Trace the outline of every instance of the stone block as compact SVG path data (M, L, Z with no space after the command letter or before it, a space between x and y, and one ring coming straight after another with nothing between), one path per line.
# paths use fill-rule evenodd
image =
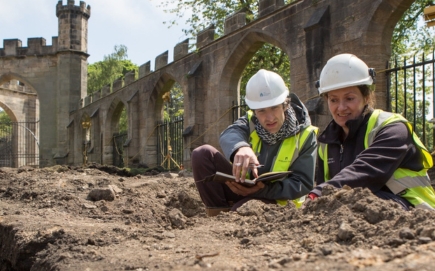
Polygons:
M101 97L103 97L109 94L110 94L110 86L107 86L107 85L103 87L101 91Z
M141 78L151 73L150 70L150 61L147 62L139 67L139 78Z
M91 102L91 97L90 96L86 96L84 99L84 106L86 106L90 104Z
M92 102L94 102L100 99L101 97L101 92L99 91L95 91L97 92L92 93Z
M155 70L157 70L167 65L168 63L168 51L165 51L165 52L156 57L155 64Z
M240 11L226 18L225 23L224 30L224 34L226 35L246 25L246 12L242 11Z
M127 85L128 85L133 82L135 81L135 72L133 71L129 71L131 72L128 72L125 76L124 84Z
M271 13L277 9L278 9L284 6L284 0L260 0L259 3L259 12L258 10L259 15L257 16L262 17Z
M177 44L174 48L174 61L175 61L183 57L188 54L189 39L187 39L182 42Z
M113 87L112 85L113 92L114 92L122 88L123 86L123 79L121 78L116 79L113 83Z
M196 47L198 49L208 44L214 40L215 30L215 28L214 23L207 28L202 31L199 32L197 36L197 40Z
M21 48L22 46L22 41L18 39L7 39L3 40L4 47L4 51L6 56L10 56L17 55L18 48Z
M28 54L42 54L43 50L43 48L46 44L46 40L43 38L28 38Z

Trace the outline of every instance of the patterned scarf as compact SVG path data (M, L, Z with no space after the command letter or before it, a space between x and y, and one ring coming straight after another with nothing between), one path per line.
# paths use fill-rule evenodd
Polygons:
M290 105L285 114L285 118L284 122L282 126L278 132L273 134L269 132L263 127L262 127L257 118L253 118L253 123L254 121L256 131L260 138L262 140L268 144L272 145L284 139L294 135L298 133L300 129L299 124L294 111Z

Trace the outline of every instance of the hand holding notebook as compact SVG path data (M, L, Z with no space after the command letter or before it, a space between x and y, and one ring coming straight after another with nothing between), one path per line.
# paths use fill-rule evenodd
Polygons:
M280 181L287 177L291 172L292 171L282 171L278 172L267 172L262 174L256 178L252 180L246 178L244 183L240 182L239 183L246 186L254 186L257 182L261 182ZM234 181L235 183L235 176L228 174L220 172L216 172L215 174L210 176L203 180L203 181L207 182L208 181L212 181L222 183L224 183L228 181Z

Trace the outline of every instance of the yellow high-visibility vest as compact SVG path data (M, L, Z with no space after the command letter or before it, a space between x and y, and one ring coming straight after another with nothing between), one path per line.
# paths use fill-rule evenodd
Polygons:
M419 171L414 171L409 169L401 168L396 169L395 171L386 184L386 185L393 193L402 197L409 201L414 207L419 208L435 210L435 192L432 186L426 171L433 166L433 160L431 155L415 133L413 131L411 123L400 115L375 109L369 119L364 141L364 146L366 150L373 141L380 129L392 123L401 122L405 124L413 137L413 141L417 147L418 150L422 153L423 159L422 163L423 169ZM323 160L324 174L325 182L330 180L329 172L327 144L320 143L318 149L319 157Z
M303 129L297 134L288 138L284 139L280 146L278 153L273 162L271 172L287 171L292 163L296 160L299 155L299 150L302 148L311 132L317 133L318 129L317 127L310 125ZM251 146L255 153L260 153L261 147L261 140L259 136L255 129L251 128L250 139ZM298 209L303 203L305 199L305 196L297 199L292 200ZM278 204L284 206L287 204L287 200L276 200ZM247 112L249 123L253 114L253 111L249 111Z

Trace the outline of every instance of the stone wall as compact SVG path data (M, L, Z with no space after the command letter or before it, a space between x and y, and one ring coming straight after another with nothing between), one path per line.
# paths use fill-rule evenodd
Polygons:
M111 146L113 103L121 103L126 106L129 118L129 137L126 149L128 161L138 158L141 162L154 166L157 160L156 146L155 121L162 119L162 95L169 90L175 81L182 86L184 94L184 130L189 131L184 138L184 166L190 167L190 153L196 147L205 143L217 146L220 132L230 124L232 119L230 111L233 101L237 101L239 96L238 83L245 66L256 51L266 42L279 47L289 56L291 67L290 77L291 91L297 94L309 109L313 122L322 129L331 119L323 102L318 96L315 83L323 66L329 58L336 54L347 52L356 54L374 68L380 70L384 69L390 57L390 45L393 26L413 1L397 1L393 4L388 1L315 1L300 1L286 6L280 1L260 1L259 18L246 25L244 10L238 11L227 18L225 25L225 35L215 40L215 28L212 24L199 33L196 39L196 51L188 53L187 39L174 47L174 62L168 63L167 51L156 57L153 71L149 61L140 66L139 77L136 81L116 83L117 87L110 93L106 87L95 96L83 98L83 106L72 117L72 122L77 123L82 115L98 111L99 134L100 138L103 154L94 154L104 163L110 163L113 150ZM380 75L377 81L377 91L378 107L386 109L386 80ZM77 163L80 159L76 159L70 163Z
M280 0L260 0L258 17L247 25L243 9L231 15L225 21L225 35L215 40L215 27L211 25L200 32L196 38L196 51L189 52L188 39L174 46L174 62L168 64L168 50L156 57L153 71L149 61L140 66L139 78L130 75L113 83L113 89L106 87L86 98L86 82L85 61L87 57L85 31L90 13L90 7L75 7L73 1L68 1L68 6L57 5L57 12L60 24L59 39L49 48L44 48L44 41L40 40L28 48L21 48L18 40L4 42L4 48L0 50L0 81L5 74L12 75L33 86L41 100L41 123L51 136L44 135L44 154L50 153L55 155L55 160L47 160L47 164L57 161L72 164L82 164L84 135L81 122L84 115L91 118L89 162L111 164L113 152L112 137L117 125L117 115L124 106L127 110L129 122L128 138L124 147L127 164L134 160L150 165L155 165L157 160L156 145L158 141L155 131L157 121L163 118L163 96L177 82L182 87L184 96L184 126L186 132L184 138L184 166L190 168L190 153L196 147L206 143L218 146L219 133L232 122L231 109L233 101L237 101L239 96L239 80L246 65L257 50L266 42L280 48L288 55L291 66L290 76L291 91L297 94L309 109L314 124L322 129L330 119L325 106L318 96L315 83L323 66L330 57L340 53L354 53L378 71L384 69L390 57L390 47L392 32L396 23L413 1L409 0L394 1L302 0L286 5ZM73 27L82 27L76 34L80 46L67 48L68 38L63 31L69 27L63 19L64 8L67 16L68 11L82 14ZM386 79L378 75L376 95L378 107L386 109ZM38 58L27 53L32 51L45 52ZM21 68L30 65L34 70Z

